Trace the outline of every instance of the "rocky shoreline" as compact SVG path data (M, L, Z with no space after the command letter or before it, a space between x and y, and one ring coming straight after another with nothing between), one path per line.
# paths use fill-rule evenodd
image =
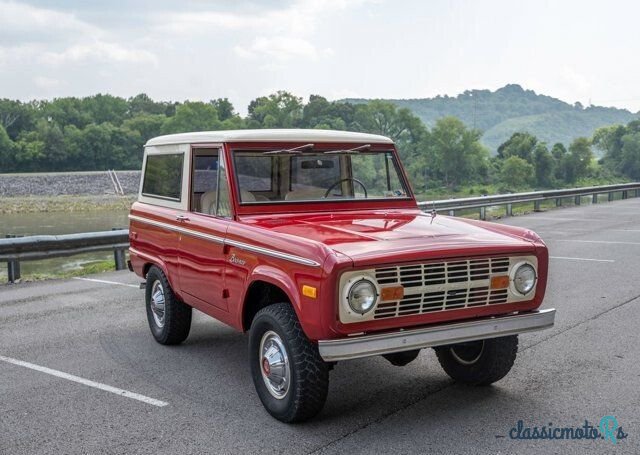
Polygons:
M56 196L80 196L117 195L116 190L108 173L104 172L79 172L57 173L11 174L0 174L0 198L11 197ZM141 171L115 171L125 195L135 195L138 190Z

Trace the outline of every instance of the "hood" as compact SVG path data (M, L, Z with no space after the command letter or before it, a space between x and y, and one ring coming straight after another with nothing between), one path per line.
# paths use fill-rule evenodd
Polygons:
M491 229L462 219L438 215L432 219L431 214L425 214L418 210L404 210L402 211L379 211L345 212L330 214L297 214L274 217L253 217L242 221L277 232L302 237L323 243L337 253L345 255L352 259L355 264L364 264L370 262L423 260L432 257L446 257L527 252L533 252L535 248L531 241L500 232L500 225L486 223Z

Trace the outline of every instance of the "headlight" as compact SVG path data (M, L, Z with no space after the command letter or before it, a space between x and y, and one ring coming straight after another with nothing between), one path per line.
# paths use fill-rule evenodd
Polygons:
M524 295L528 294L533 288L535 284L536 280L536 272L534 268L531 264L524 263L517 268L513 276L513 281L515 289L521 294Z
M375 286L370 280L363 279L353 284L349 290L348 297L348 302L351 309L358 314L364 314L372 310L375 305L377 298L377 294Z

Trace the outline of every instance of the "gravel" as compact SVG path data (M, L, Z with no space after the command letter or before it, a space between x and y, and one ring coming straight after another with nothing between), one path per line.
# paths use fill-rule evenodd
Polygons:
M96 195L115 194L115 189L109 176L106 172L85 172L22 174L0 174L0 197L30 196L35 195L47 196L68 195ZM126 195L132 195L138 192L141 171L115 171Z

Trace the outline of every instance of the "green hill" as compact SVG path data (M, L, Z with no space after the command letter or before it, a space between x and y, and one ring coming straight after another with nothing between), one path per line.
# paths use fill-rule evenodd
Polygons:
M549 144L561 142L567 145L575 138L583 136L590 137L596 128L613 124L625 124L636 118L640 118L640 113L635 114L623 109L593 106L585 108L578 103L572 105L555 98L537 94L531 90L526 90L516 84L510 84L495 91L485 90L468 90L455 97L444 96L422 99L386 99L399 107L406 107L419 117L429 126L433 126L437 119L446 116L456 116L468 125L484 131L482 142L493 151L516 131L527 131ZM364 99L347 99L348 102L359 103L369 101Z

